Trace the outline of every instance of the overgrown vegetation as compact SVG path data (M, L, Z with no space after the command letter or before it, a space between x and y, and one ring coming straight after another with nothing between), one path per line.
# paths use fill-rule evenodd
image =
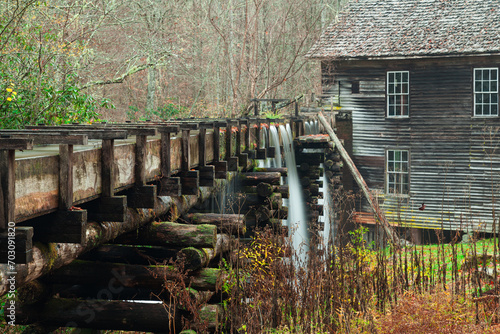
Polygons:
M230 297L225 305L228 323L226 332L257 333L267 332L274 333L493 333L500 330L499 322L498 283L496 269L498 259L496 248L497 239L471 240L467 243L459 243L455 240L449 244L408 246L399 251L394 251L391 247L375 250L363 239L364 228L349 232L346 245L341 245L340 238L326 248L319 244L312 248L308 262L297 265L296 261L289 260L293 255L289 251L287 238L273 233L272 229L264 229L257 233L252 243L241 251L238 258L231 266L230 279L226 285Z

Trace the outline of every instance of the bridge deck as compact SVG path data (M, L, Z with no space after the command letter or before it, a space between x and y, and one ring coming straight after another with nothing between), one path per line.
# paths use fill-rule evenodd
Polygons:
M16 151L15 221L19 222L57 210L59 194L59 145L48 145L46 146L35 146L32 151ZM101 194L101 154L102 140L89 140L89 145L75 145L73 157L73 201L75 205L94 199ZM114 175L115 191L119 191L134 185L135 181L134 173L135 159L135 136L125 140L116 140L114 145L115 163L115 171ZM161 176L161 163L160 154L161 144L159 135L147 139L146 181L152 181ZM171 157L170 161L173 174L181 169L181 136L176 136L171 139ZM191 167L197 167L199 163L198 135L190 135L190 155ZM213 132L207 134L207 141L206 150L208 163L213 161Z

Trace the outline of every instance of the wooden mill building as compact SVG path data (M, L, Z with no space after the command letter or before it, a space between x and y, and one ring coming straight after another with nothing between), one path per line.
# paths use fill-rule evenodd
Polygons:
M326 104L339 103L342 111L352 118L352 151L353 159L368 185L377 196L380 204L391 223L414 228L491 232L500 214L500 143L499 92L500 42L500 3L496 0L473 1L469 0L353 0L326 30L306 56L321 63L323 94L322 99ZM367 207L357 207L359 211L370 211Z

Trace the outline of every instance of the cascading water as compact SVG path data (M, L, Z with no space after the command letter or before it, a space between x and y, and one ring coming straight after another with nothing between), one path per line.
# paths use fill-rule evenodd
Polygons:
M293 258L296 265L305 265L307 260L307 254L309 250L309 234L306 217L306 211L302 193L302 189L299 180L293 147L292 132L288 123L287 126L280 125L279 129L282 137L285 156L285 160L288 172L287 180L289 188L288 211L288 227L292 241L292 245L295 255Z
M275 156L274 161L271 162L272 167L276 167L281 168L282 166L281 153L279 137L277 129L274 125L270 127L271 139L271 146L275 147Z
M307 120L304 124L304 129L305 135L308 135L312 133L311 128L311 124Z
M332 220L330 216L330 200L331 202L328 184L328 178L324 172L322 177L323 183L323 187L319 189L323 194L323 198L319 204L323 204L323 221L324 225L323 234L323 247L327 250L328 245L333 242L335 236L334 225L332 224Z
M266 127L262 127L260 133L260 147L258 148L264 148L268 147L268 131ZM270 160L271 159L267 158L264 160L258 160L257 165L258 163L258 167L264 167L262 168L270 167Z

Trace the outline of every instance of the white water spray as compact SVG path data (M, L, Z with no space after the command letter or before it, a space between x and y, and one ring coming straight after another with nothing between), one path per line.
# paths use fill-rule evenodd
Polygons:
M275 147L275 151L274 164L273 162L271 166L281 168L282 166L281 153L279 137L277 129L274 125L270 127L271 139L271 146Z
M293 257L294 261L297 265L306 264L307 258L307 254L309 250L309 234L306 217L306 211L302 193L302 189L299 180L294 152L293 148L292 133L289 124L287 124L286 128L282 125L279 127L282 138L285 155L285 159L288 172L287 180L289 188L288 213L288 223L289 231L292 241L292 245L295 256Z

